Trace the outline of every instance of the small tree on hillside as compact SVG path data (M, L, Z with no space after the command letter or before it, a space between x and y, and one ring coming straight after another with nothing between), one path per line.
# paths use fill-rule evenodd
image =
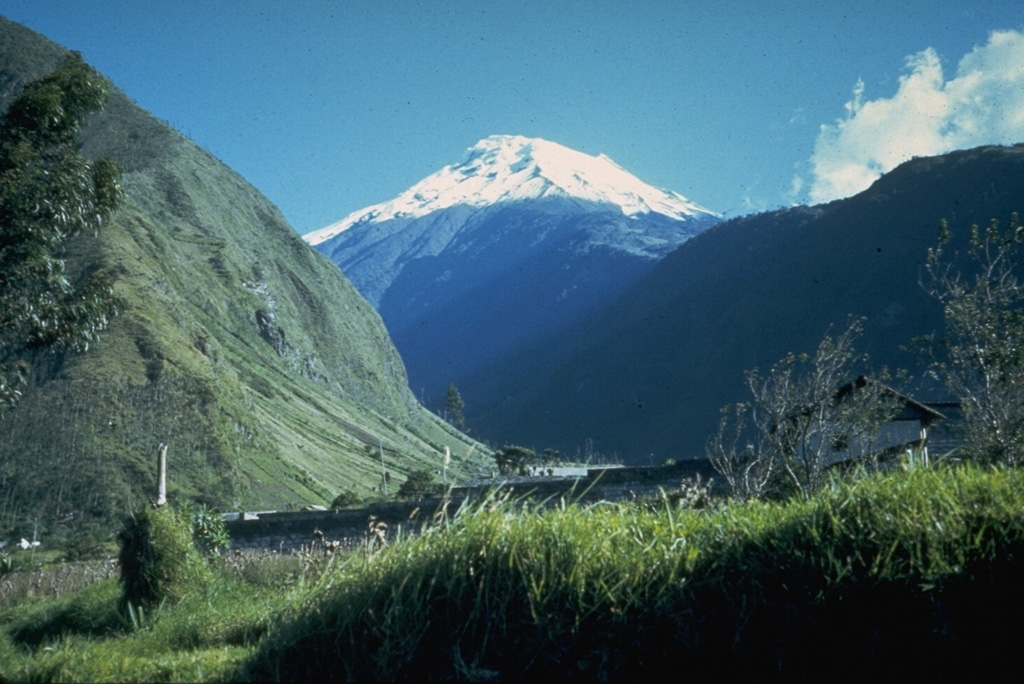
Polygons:
M466 424L463 412L464 408L464 402L459 392L454 383L451 383L448 389L445 402L445 419L453 425L457 427L462 427Z
M76 138L86 114L100 109L107 97L107 83L74 52L53 72L27 85L0 121L0 415L20 397L20 386L27 380L28 366L17 358L30 348L86 349L114 314L112 285L99 273L74 284L69 281L61 253L69 239L82 232L96 232L118 205L120 199L119 170L111 160L88 161L79 155Z
M946 328L941 345L946 357L935 364L937 373L961 403L965 420L965 451L968 456L981 460L1014 464L1024 462L1024 294L1019 277L1021 270L1021 248L1024 243L1024 225L1019 224L1018 214L1013 214L1005 229L994 219L983 233L977 225L972 226L964 261L968 264L966 273L956 265L958 254L950 252L951 233L943 220L937 247L929 250L926 267L930 280L925 287L943 306Z

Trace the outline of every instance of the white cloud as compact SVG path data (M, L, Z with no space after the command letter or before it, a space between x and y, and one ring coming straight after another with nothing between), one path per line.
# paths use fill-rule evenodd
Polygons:
M865 88L861 80L855 85L852 100L846 104L847 115L833 124L822 125L810 160L812 178L809 189L810 200L816 203L849 196L866 188L879 176L912 157L938 154L985 144L1008 144L1024 141L1024 34L1016 31L995 31L984 46L977 46L960 60L955 77L946 80L937 54L931 47L909 57L894 97L864 101Z
M790 189L786 197L792 202L790 203L795 203L795 198L799 196L803 188L804 182L802 178L798 175L794 175L791 181Z

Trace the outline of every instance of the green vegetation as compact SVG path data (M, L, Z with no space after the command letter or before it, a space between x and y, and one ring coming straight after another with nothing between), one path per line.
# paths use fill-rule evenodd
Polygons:
M337 495L331 503L330 508L333 509L358 508L364 503L364 499L350 490L344 490Z
M975 225L971 227L963 267L958 267L958 257L951 243L952 237L946 222L942 222L938 247L929 251L926 266L930 279L930 293L942 304L946 326L945 337L940 343L941 358L935 365L935 373L961 403L965 419L965 455L978 460L1016 464L1024 462L1024 291L1021 287L1021 250L1024 239L1024 228L1015 212L1004 229L994 218L983 232Z
M519 509L494 499L460 513L443 526L383 548L364 549L339 558L230 555L211 559L212 580L174 603L167 602L132 618L117 610L119 589L109 580L56 599L30 599L0 611L0 663L6 678L15 680L116 681L507 679L549 675L577 679L630 679L676 675L750 678L809 677L832 671L852 675L985 676L1013 662L1016 631L1007 628L1024 608L1019 580L1024 551L1024 471L964 466L953 468L916 468L828 483L810 500L689 507L660 503L555 507L545 512Z
M67 281L75 284L102 270L108 276L118 314L85 354L44 354L31 350L23 359L31 369L16 410L6 412L0 432L0 539L30 537L36 528L45 548L78 540L80 556L116 533L123 515L153 496L157 445L168 444L168 495L171 502L191 501L223 510L266 510L328 503L343 488L365 498L374 494L384 468L400 480L416 469L434 467L451 448L450 476L463 479L486 463L465 435L418 405L407 386L404 367L377 315L331 263L304 243L267 199L209 154L140 109L112 86L104 109L90 117L78 136L86 159L112 158L123 170L124 201L96 235L89 229L67 242L62 253ZM10 95L63 63L67 51L0 17L0 112L12 103Z
M1024 501L1024 473L964 469L955 471L918 470L834 484L806 503L743 505L709 511L651 510L625 506L567 507L541 515L484 507L468 514L447 529L411 540L368 561L343 566L330 587L316 592L274 625L247 673L254 678L296 680L341 675L348 679L518 679L539 674L589 680L659 678L679 673L742 677L807 676L840 667L842 672L941 672L981 666L968 655L993 654L1014 638L975 621L991 612L1010 619L1022 605L1017 576L1024 523L1018 513ZM1012 660L1012 649L999 658Z
M199 551L204 554L218 554L228 549L230 545L230 539L223 519L217 511L204 504L195 505L190 502L185 502L178 507L181 517L188 523L194 544Z
M62 251L68 241L81 233L96 232L112 213L120 200L119 169L109 158L90 163L79 155L76 138L86 115L101 108L107 96L107 83L73 52L54 72L27 85L0 120L0 419L6 406L15 405L28 378L29 366L22 358L31 349L82 350L97 339L114 310L111 284L102 273L94 273L75 284L67 279Z
M140 608L148 610L167 601L174 604L193 592L202 591L211 580L209 570L193 542L192 527L188 515L167 506L145 509L133 515L120 534L121 552L119 556L122 590L120 605L122 612L132 612Z
M443 486L429 470L421 469L412 472L398 489L396 496L399 499L415 500L439 496L443 494Z
M453 425L462 428L465 424L464 411L465 405L461 395L455 385L451 383L447 391L445 402L445 419Z
M515 445L506 445L500 451L493 453L492 457L501 475L525 475L528 471L529 466L537 462L537 453L531 449Z

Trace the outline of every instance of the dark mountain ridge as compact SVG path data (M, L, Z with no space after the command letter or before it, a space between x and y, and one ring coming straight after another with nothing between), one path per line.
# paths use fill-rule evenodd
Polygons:
M495 401L560 357L568 341L564 334L604 307L654 267L656 259L623 251L594 239L600 231L613 232L631 228L637 221L607 210L575 214L545 213L524 202L496 206L448 250L410 262L393 281L377 307L406 363L414 391L422 388L428 401L439 402L452 381L479 405ZM526 366L519 363L511 374L501 374L497 365L510 356L533 360ZM489 396L485 388L501 379L500 396Z
M689 241L659 263L651 273L587 326L565 361L530 391L485 414L475 414L467 400L467 419L483 436L499 441L511 437L536 446L553 446L572 453L590 439L594 449L636 463L702 456L704 443L716 426L720 406L747 399L743 370L770 364L789 352L812 352L826 330L841 331L850 315L867 317L859 348L870 355L872 365L908 369L920 378L921 358L903 349L913 336L942 332L941 308L920 285L927 251L936 244L940 219L945 219L962 247L971 223L987 224L991 217L1004 221L1024 204L1024 144L1010 147L985 147L906 162L857 196L825 205L782 210L723 222Z

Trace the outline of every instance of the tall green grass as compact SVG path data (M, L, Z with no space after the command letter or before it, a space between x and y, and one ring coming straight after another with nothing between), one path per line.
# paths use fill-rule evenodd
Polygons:
M226 573L218 573L212 582L182 598L179 603L165 602L148 608L127 610L120 605L121 591L115 579L95 584L72 596L54 600L38 601L0 611L0 681L156 682L235 681L240 668L265 633L271 616L284 608L293 597L308 591L308 577L299 572L287 588L241 581Z
M744 677L823 676L828 673L948 673L1010 660L1009 640L997 620L1013 618L1024 603L1018 580L1024 557L1024 473L965 468L952 471L917 470L835 484L807 503L735 505L713 511L645 510L624 505L568 506L539 515L503 507L482 507L462 515L455 523L344 567L296 608L281 616L246 671L250 678L294 681L332 676L350 679L514 679L548 675L578 679L631 678L706 674Z
M746 679L850 677L985 677L1015 666L1018 619L1024 609L1024 471L964 467L891 473L834 483L808 502L725 504L702 510L681 509L671 504L560 506L539 511L495 499L462 511L434 528L386 547L369 546L343 557L233 554L211 561L212 580L174 602L165 601L133 616L118 608L118 585L111 579L58 599L38 599L0 611L0 676L6 680L58 681L501 680L551 676L572 680L707 677Z

